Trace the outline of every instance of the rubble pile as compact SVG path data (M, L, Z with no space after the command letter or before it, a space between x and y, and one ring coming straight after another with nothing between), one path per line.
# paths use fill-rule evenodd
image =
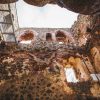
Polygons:
M1 51L0 55L0 92L3 88L3 92L1 92L0 93L0 98L2 98L6 100L10 99L15 100L16 97L18 100L23 99L27 100L27 98L30 100L37 99L37 98L41 100L42 99L51 99L51 95L52 97L52 99L61 98L59 99L64 100L64 98L69 98L69 100L73 98L75 100L80 97L81 95L83 100L85 95L85 98L95 99L99 98L99 90L95 90L98 92L96 93L94 92L95 86L96 83L99 88L98 82L93 81L91 77L89 75L92 73L94 73L93 66L92 66L90 61L89 60L89 56L88 58L83 55L79 54L76 52L72 54L69 53L68 50L71 51L70 50L74 51L75 50L69 48L61 48L61 46L63 47L63 45L59 46L60 46L59 49L55 48L55 46L50 46L53 48L51 49L44 44L39 47L34 49L29 50L29 48L25 49L21 49L20 46L13 48L11 48L11 45L6 45L4 49L5 52ZM68 68L70 65L73 69L74 68L77 78L78 80L79 78L79 83L68 83L66 80L66 78L64 72L64 68ZM86 63L88 63L87 66L91 72L90 74L86 68L85 69L86 66L82 63L84 63L82 59L82 58L87 59L88 59ZM79 77L81 76L80 73L83 74L84 72L86 76L83 77L85 78ZM6 48L9 48L7 51ZM90 62L91 68L89 65ZM86 90L88 93L85 93Z

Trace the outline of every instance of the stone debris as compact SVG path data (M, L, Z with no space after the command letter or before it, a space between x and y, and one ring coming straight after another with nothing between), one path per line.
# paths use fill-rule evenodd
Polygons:
M100 86L98 84L94 84L91 88L92 89L90 89L93 95L93 96L97 97L96 96L100 97Z
M94 98L98 98L100 97L99 92L99 90L95 90L98 93L94 93L94 86L96 84L98 84L98 80L96 83L92 80L91 79L89 75L90 75L86 69L83 68L83 62L82 58L80 54L76 53L76 55L69 55L68 57L68 51L66 51L66 48L61 48L60 50L56 50L55 52L55 48L52 48L50 49L42 45L42 47L36 50L33 47L33 50L30 50L29 48L21 50L20 47L13 48L13 49L9 47L9 49L4 52L0 58L0 98L1 98L5 100L11 99L9 100L15 100L16 97L18 100L23 99L28 100L26 99L32 100L36 99L41 100L46 100L44 99L53 100L59 98L62 100L65 100L65 98L69 98L68 100L72 99L73 97L73 100L77 100L81 94L81 99L85 100L84 99L84 95L86 99L87 98L91 98L90 99ZM64 71L64 68L73 68L77 81L78 79L77 83L69 82L66 78ZM83 56L84 60L85 59L87 58ZM91 60L86 60L87 62ZM10 53L8 52L13 51ZM84 76L83 74L84 72Z
M99 50L95 47L91 49L91 53L93 60L96 70L96 72L100 72L100 54Z

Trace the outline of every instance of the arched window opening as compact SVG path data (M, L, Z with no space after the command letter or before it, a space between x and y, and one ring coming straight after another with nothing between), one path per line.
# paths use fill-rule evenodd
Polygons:
M50 33L46 33L46 40L48 41L52 41L52 34Z
M18 40L18 42L28 44L30 44L33 39L34 41L34 32L30 30L25 30L27 31L23 31L25 32L21 34Z
M65 33L59 30L58 32L57 30L56 36L56 40L60 42L65 42L66 41L66 37Z

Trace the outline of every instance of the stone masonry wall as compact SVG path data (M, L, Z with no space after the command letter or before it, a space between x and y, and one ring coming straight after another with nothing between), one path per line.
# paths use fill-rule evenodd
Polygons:
M11 10L11 14L12 13L14 17L14 22L13 20L15 30L19 29L18 28L18 25L16 11L15 6L16 8L15 3L11 3L10 6ZM3 17L9 14L9 12L6 12L2 11L4 12L0 12L0 21L4 22L2 21L4 21ZM8 10L8 4L0 4L0 9L7 10ZM2 31L12 31L11 28L12 27L9 28ZM1 27L2 27L2 26L1 25Z

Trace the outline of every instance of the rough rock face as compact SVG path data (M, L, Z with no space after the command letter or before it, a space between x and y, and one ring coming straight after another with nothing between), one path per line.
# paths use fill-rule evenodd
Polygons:
M100 86L97 84L93 85L93 87L91 89L91 93L92 91L93 96L98 96L100 91Z
M91 16L89 15L84 15L80 14L78 17L76 22L74 22L74 24L72 26L71 30L74 35L74 39L75 38L77 43L78 43L79 46L85 45L86 44L88 39L92 39L90 40L93 45L96 46L94 45L99 45L100 41L99 39L100 37L100 33L99 35L100 31L100 15ZM92 42L93 41L95 42Z
M99 13L100 9L100 0L79 0L81 1L77 0L24 0L26 3L37 6L43 6L49 3L57 4L62 7L66 8L74 12L76 12L82 14L89 15ZM15 2L18 0L1 0L0 3L10 3Z
M89 36L89 34L87 32L87 28L91 26L91 16L85 15L78 15L77 22L76 20L72 26L71 30L74 35L74 39L75 38L77 43L78 43L79 46L85 45L87 41L87 39Z
M78 13L83 14L89 15L99 12L100 8L100 0L63 0L64 7L65 7L70 10ZM59 0L59 1L60 1L61 0Z
M2 4L13 3L19 0L0 0L1 5Z
M64 59L60 56L55 57L55 52L53 51L48 50L46 51L45 49L41 50L31 51L23 51L18 49L20 48L14 49L10 49L14 52L10 52L7 48L6 50L5 53L3 49L3 53L0 53L0 100L66 100L67 97L67 100L99 100L100 98L100 86L96 83L92 81L84 81L77 83L69 83L64 80L64 76L61 74L64 74L63 70L63 66L60 66L60 60ZM69 61L72 64L76 63L78 67L81 70L83 70L79 64L81 64L81 62L80 58L77 58L71 57ZM48 68L50 68L55 65L57 65L55 67L59 68L57 69L52 71ZM69 60L66 57L67 61ZM50 62L49 66L48 63L48 62ZM59 54L60 53L56 54L59 55ZM55 59L55 61L52 60ZM59 63L59 67L58 65Z
M52 2L53 1L55 0L23 0L27 3L35 6L39 6L40 7Z
M70 10L78 13L83 14L89 15L94 14L98 12L99 12L100 8L100 0L79 0L81 1L77 0L23 0L29 4L37 6L43 6L47 4L48 3L55 3L62 7L66 8Z
M98 72L99 74L100 70L100 54L99 50L95 47L91 49L91 54L93 58L94 66L95 64L96 72Z
M91 25L91 18L92 20L91 16L79 14L77 18L77 22L76 20L72 26L72 32L75 33L82 32L80 33L85 34L88 26L89 28ZM80 34L79 33L79 35L80 35Z

